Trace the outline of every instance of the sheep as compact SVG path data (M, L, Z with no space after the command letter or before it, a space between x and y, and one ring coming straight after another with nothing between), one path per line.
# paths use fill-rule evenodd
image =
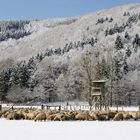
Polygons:
M97 116L95 112L90 112L89 114L92 120L98 120Z
M74 120L75 118L75 112L70 111L70 112L65 113L65 119L68 120Z
M76 120L92 120L92 117L86 112L80 112L82 113L78 113L75 117Z
M129 114L131 115L134 120L136 120L140 119L140 115L139 112L130 112Z
M123 114L124 113L120 112L116 114L113 119L114 121L118 121L123 120Z
M127 112L124 112L123 115L123 120L130 120L132 117L133 119L132 115Z
M108 119L108 117L106 113L104 113L98 112L100 113L96 113L96 120L103 121Z
M32 120L36 117L35 113L31 112L30 112L26 114L26 120Z
M25 119L26 117L26 113L21 110L20 110L16 112L19 116L20 119Z
M46 117L48 121L49 120L54 120L54 119L56 115L57 114L52 114Z
M76 111L64 110L44 110L32 108L17 108L19 109L14 108L13 110L4 111L2 115L2 117L7 118L5 119L11 120L16 119L14 120L24 119L37 121L48 120L57 121L74 120L97 120L102 121L107 120L111 120L113 119L114 121L127 120L132 119L136 120L140 119L140 113L138 112L127 112L121 111L123 112L118 112L118 113L114 111L84 111L80 110Z
M108 120L112 120L115 116L117 113L117 112L110 111L106 114L108 115Z
M19 120L20 118L20 116L15 112L11 112L13 113L9 113L7 116L7 119L10 120Z
M57 113L59 114L56 114L53 120L56 121L62 121L66 120L66 118L65 114L61 113Z
M37 115L34 119L34 121L39 121L40 119L40 121L44 120L45 122L46 118L46 114L43 112L41 112L38 114Z
M2 116L3 118L7 118L7 117L10 113L11 112L8 111L4 112Z

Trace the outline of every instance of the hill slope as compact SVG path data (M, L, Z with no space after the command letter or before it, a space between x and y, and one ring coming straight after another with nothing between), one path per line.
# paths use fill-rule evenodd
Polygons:
M33 99L36 101L46 101L80 99L89 99L90 87L90 82L93 80L107 79L107 85L111 85L113 88L113 101L116 105L116 101L122 104L140 104L139 85L139 75L140 66L139 62L140 56L140 40L139 36L140 30L140 4L130 4L100 11L83 16L59 19L53 19L30 21L25 21L1 22L0 27L1 27L0 58L0 64L1 72L4 68L6 70L0 75L5 75L8 77L6 82L4 77L0 82L5 86L1 86L2 96L4 94L8 100L13 101L19 100L24 101ZM110 93L108 90L107 99L110 99ZM26 62L20 62L25 60Z

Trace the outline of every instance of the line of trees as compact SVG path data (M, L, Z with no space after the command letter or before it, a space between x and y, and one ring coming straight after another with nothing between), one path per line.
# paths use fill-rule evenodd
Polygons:
M4 41L9 39L10 38L14 39L18 39L31 34L30 32L25 30L25 26L31 22L29 21L0 21L0 41Z
M79 100L87 100L90 105L92 101L91 97L92 89L92 81L95 80L107 79L106 99L106 103L111 105L129 105L133 103L135 105L139 103L139 97L136 102L131 100L134 95L130 93L134 92L134 88L138 93L139 89L133 87L131 82L126 78L131 69L128 63L128 60L131 56L132 52L129 46L124 52L124 46L123 39L118 35L114 43L114 48L109 48L105 51L92 45L91 40L95 43L95 39L91 39L87 39L85 43L81 42L77 43L72 43L68 44L62 49L58 48L53 50L48 48L45 52L39 53L34 57L30 58L27 62L24 61L0 73L0 95L2 100L6 100L14 102L18 102L37 101L45 102L62 101L78 99ZM134 45L139 44L138 34L134 39ZM79 47L84 43L83 47ZM135 94L137 98L138 95Z
M133 23L137 23L140 19L140 14L138 13L136 14L134 14L128 17L128 21L127 19L126 23L124 23L121 25L119 25L116 23L113 28L107 28L105 31L105 36L112 35L117 33L121 33L124 32L126 28L131 28Z

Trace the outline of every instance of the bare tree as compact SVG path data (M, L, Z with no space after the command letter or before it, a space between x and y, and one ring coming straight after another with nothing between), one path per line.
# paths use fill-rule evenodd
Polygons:
M94 52L91 50L89 50L85 52L81 57L80 65L81 69L80 70L83 75L82 79L83 77L83 79L85 96L90 106L91 104L92 106L92 81L95 80L96 74L95 70L95 66L97 65L99 58L99 54L98 50L94 50Z

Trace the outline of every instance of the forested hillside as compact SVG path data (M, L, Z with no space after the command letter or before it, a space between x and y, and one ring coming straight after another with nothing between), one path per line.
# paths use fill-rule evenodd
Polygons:
M1 70L0 77L0 96L2 101L17 102L48 102L61 101L78 100L91 102L91 89L92 81L97 80L106 80L106 104L121 105L140 105L140 26L140 4L130 4L100 11L83 16L59 19L53 19L29 21L0 21L0 66Z

